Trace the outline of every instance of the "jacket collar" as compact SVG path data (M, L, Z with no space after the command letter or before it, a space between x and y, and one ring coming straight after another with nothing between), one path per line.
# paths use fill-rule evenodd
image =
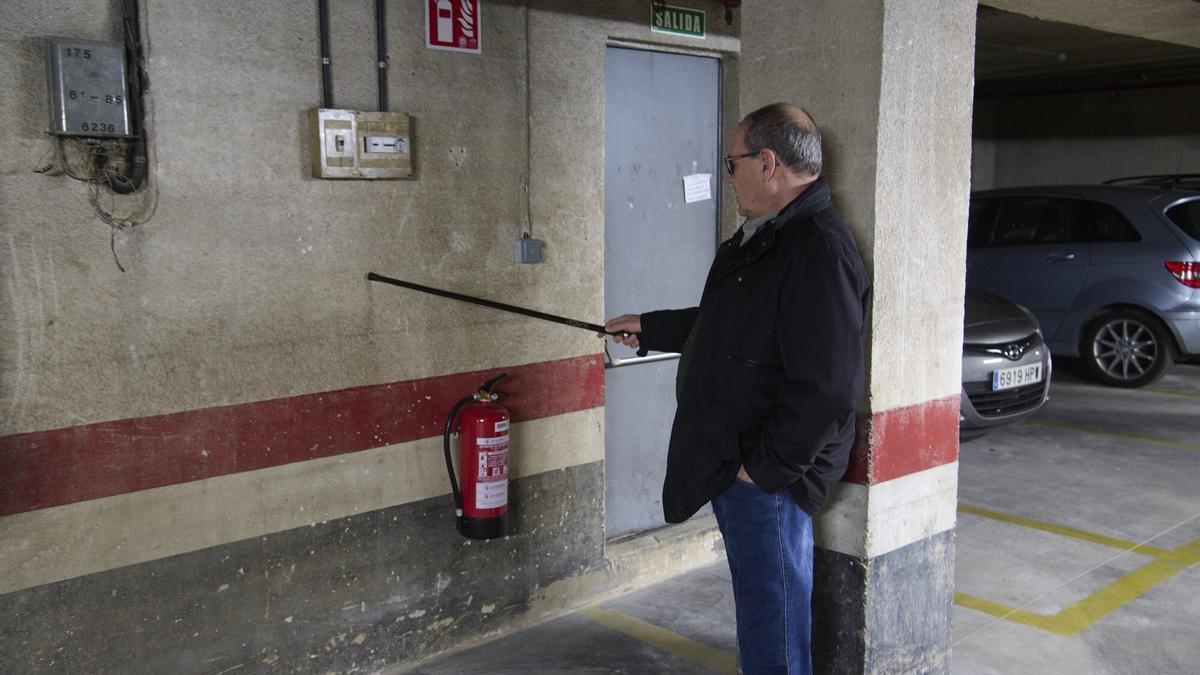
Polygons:
M807 217L831 207L831 191L828 183L824 177L818 177L807 189L785 206L773 220L767 224L780 224Z
M834 200L830 197L829 182L823 177L818 177L805 191L800 193L771 219L763 223L751 239L760 237L764 238L763 244L756 246L759 251L768 249L775 242L775 234L782 227L793 221L800 220L832 207ZM733 244L741 244L745 233L739 228L737 234L733 239ZM746 240L746 245L751 244Z
M789 223L806 218L831 207L831 192L828 182L821 176L808 188L789 203L773 218L762 225L754 234L751 241L742 246L741 244L744 233L741 229L724 244L729 248L727 261L717 273L714 280L727 276L751 264L773 247L779 229Z
M782 208L775 216L760 226L754 233L754 237L762 235L773 241L775 231L786 223L813 215L832 206L831 195L831 190L828 183L824 177L819 177L807 189ZM744 230L740 229L730 240L731 243L740 245L745 235Z

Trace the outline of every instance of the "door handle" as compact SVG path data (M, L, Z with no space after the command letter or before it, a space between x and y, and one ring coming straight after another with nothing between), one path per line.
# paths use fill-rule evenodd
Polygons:
M1075 259L1075 253L1055 253L1044 256L1047 262L1067 262Z
M680 353L663 353L642 357L621 358L614 356L609 352L606 339L604 346L604 367L608 369L660 361L680 359Z
M681 357L679 353L664 353L651 356L641 357L635 357L623 359L616 357L609 356L609 360L605 364L605 369L614 368L667 360L675 360Z

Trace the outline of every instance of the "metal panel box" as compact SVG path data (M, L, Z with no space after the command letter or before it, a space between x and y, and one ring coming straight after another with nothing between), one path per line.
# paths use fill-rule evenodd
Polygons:
M93 137L131 137L124 52L124 45L62 37L48 36L44 38L49 99L50 133L59 135Z
M310 114L310 146L313 176L317 178L344 179L391 179L412 177L411 119L407 114L386 112L366 112L332 109L311 109Z

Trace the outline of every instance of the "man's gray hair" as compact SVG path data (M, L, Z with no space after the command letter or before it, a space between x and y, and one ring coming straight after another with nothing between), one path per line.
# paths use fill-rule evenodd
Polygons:
M822 147L821 136L811 116L807 112L784 103L774 103L758 109L745 117L745 145L750 150L770 149L776 153L784 164L793 170L816 176L822 171Z

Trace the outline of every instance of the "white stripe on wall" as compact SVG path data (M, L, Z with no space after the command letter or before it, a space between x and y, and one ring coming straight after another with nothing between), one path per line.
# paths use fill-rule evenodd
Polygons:
M952 529L955 525L958 475L958 462L953 462L871 486L843 483L839 485L829 503L813 524L816 546L862 559L873 558Z

